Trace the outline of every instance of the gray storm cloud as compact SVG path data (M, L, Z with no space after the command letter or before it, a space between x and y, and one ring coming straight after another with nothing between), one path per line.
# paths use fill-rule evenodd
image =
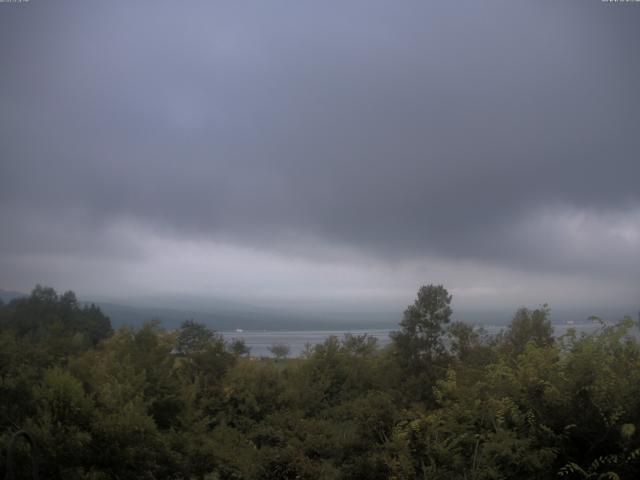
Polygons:
M312 259L334 247L386 263L428 258L469 262L543 275L583 275L637 283L640 278L640 92L640 56L638 52L640 7L591 1L544 2L478 1L442 2L112 2L32 0L25 4L0 4L0 211L4 223L0 254L11 275L20 275L19 258L30 258L30 275L37 275L37 258L59 256L132 261L149 257L143 245L128 243L110 229L120 221L134 221L171 238L207 240ZM7 272L0 281L12 283Z

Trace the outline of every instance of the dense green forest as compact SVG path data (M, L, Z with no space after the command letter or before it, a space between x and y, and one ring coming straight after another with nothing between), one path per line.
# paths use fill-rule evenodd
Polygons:
M589 335L574 332L555 338L547 307L518 310L509 326L497 336L452 320L451 297L443 286L430 285L420 288L388 346L381 348L368 336L331 337L296 359L255 359L242 342L230 342L202 324L186 320L178 331L166 331L155 321L138 329L122 328L113 332L108 318L95 306L82 306L71 291L59 296L53 289L37 286L29 296L0 306L0 476L5 476L8 444L16 431L27 430L37 440L36 453L22 441L16 451L17 478L27 478L32 454L40 460L41 479L66 479L552 479L640 478L640 345L636 337L638 325L629 317Z

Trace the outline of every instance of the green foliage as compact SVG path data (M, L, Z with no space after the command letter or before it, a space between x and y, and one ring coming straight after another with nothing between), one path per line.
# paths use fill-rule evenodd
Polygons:
M392 333L392 338L400 353L404 355L410 367L418 368L432 361L439 356L443 355L445 351L443 340L444 326L449 323L452 312L450 305L452 297L442 285L429 285L420 287L414 303L405 310L403 319L400 324L402 331Z
M4 312L1 325L2 329L11 331L20 337L24 337L34 340L47 340L54 343L59 343L65 339L68 343L73 336L80 333L80 338L84 338L89 345L94 345L106 338L112 333L110 321L101 311L98 307L92 304L81 306L73 292L69 291L59 296L52 288L44 287L37 285L28 297L13 300L3 308ZM65 350L57 353L64 355L70 353Z
M217 340L214 332L209 329L204 325L193 320L186 320L181 325L176 342L176 350L183 355L188 355L204 351L210 346L213 341Z
M276 360L280 360L284 359L288 356L290 352L290 347L285 344L279 343L275 343L268 348L271 353L275 356Z
M640 349L635 322L628 318L588 335L572 332L557 340L553 339L548 308L518 311L505 333L494 337L461 322L451 323L451 297L443 286L422 286L388 347L380 349L373 337L346 334L307 348L302 358L280 361L252 358L243 342L228 341L204 325L188 320L175 332L164 331L158 322L150 322L138 329L122 328L113 333L96 307L82 307L71 292L58 296L52 289L37 286L30 297L0 306L0 477L4 476L7 442L15 431L24 427L38 439L44 479L161 479L469 479L631 479L640 476ZM16 453L20 468L27 468L30 450L23 444Z
M449 323L452 312L450 305L452 297L442 285L429 285L420 287L415 301L405 311L400 325L403 329L391 333L391 337L395 355L398 362L407 377L406 384L406 389L409 396L427 401L431 401L431 387L434 383L444 373L444 366L448 359L444 340L446 331L445 326Z
M545 347L554 344L553 332L553 328L549 319L550 310L546 303L542 307L532 311L526 308L522 308L517 311L513 320L509 326L505 335L505 349L513 356L520 355L530 341L538 347Z
M237 357L248 356L251 349L248 347L243 339L233 339L229 345L229 350L233 355Z

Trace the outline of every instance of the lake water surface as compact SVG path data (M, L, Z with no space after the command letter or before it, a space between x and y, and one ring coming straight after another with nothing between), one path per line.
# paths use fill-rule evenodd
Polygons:
M251 351L251 356L272 356L269 347L275 344L286 344L290 349L290 357L298 357L304 350L307 343L314 345L322 343L332 335L341 339L345 334L362 335L366 334L377 339L379 347L390 343L389 335L394 329L361 329L359 330L332 330L288 331L245 331L239 332L233 331L221 332L226 339L243 339ZM590 333L596 331L601 325L594 323L571 325L554 325L554 332L556 336L564 335L569 328L574 328L579 332ZM483 326L488 333L495 334L506 326Z

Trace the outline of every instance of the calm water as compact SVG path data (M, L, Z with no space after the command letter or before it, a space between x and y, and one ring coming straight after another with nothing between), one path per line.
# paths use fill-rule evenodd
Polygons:
M300 355L304 351L306 342L312 345L322 343L332 335L341 338L347 333L351 333L355 335L362 335L367 334L378 339L378 345L383 346L389 342L389 333L393 330L389 329L381 330L333 330L311 331L265 331L221 332L226 339L243 339L248 347L251 347L251 356L272 356L268 348L274 344L284 344L290 347L290 357L295 357Z
M307 331L247 331L239 332L233 331L221 332L227 340L232 339L243 339L248 347L251 347L251 356L272 356L268 348L275 344L284 344L290 347L290 357L299 356L304 350L307 343L315 345L323 342L332 335L341 338L347 333L358 335L367 335L377 338L379 346L385 346L389 341L389 333L395 329L363 329L361 330L329 330ZM568 328L574 328L579 332L591 333L599 328L599 324L590 323L586 324L566 325L554 325L554 331L557 337L565 334ZM485 326L485 330L491 334L498 333L505 326Z

